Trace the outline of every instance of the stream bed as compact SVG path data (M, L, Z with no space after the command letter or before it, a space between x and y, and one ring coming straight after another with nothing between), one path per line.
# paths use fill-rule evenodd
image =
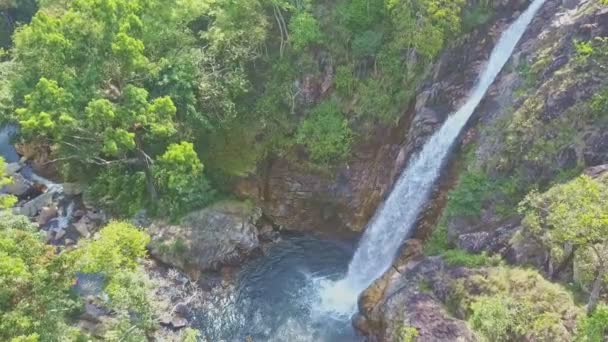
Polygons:
M310 235L294 235L290 234L274 245L263 256L246 264L237 276L235 289L227 295L216 297L202 310L196 314L199 327L207 341L245 341L250 337L252 341L285 342L346 342L361 341L352 327L350 315L334 313L324 308L318 290L326 283L341 279L345 274L355 246L354 242L348 242L324 239Z

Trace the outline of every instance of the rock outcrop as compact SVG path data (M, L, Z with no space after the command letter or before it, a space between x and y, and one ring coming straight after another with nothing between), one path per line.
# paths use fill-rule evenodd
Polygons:
M253 252L257 250L260 246L256 224L261 215L259 210L248 203L233 201L222 201L201 210L190 213L181 220L177 226L163 222L155 222L148 229L152 239L149 247L151 255L157 259L167 264L181 269L195 279L199 278L201 272L211 270L218 270L223 266L237 265Z
M415 329L417 336L415 340L421 342L494 340L490 337L483 335L483 329L475 317L490 321L484 306L488 298L504 298L508 301L517 301L520 311L500 323L523 329L522 331L510 331L501 337L508 340L527 341L547 340L549 335L557 341L571 341L574 337L577 318L583 311L574 302L570 293L546 280L536 271L497 264L489 259L486 265L477 267L462 266L456 259L439 256L426 257L421 254L418 241L408 241L404 248L402 257L379 279L361 295L359 305L360 313L354 320L355 326L371 341L399 341L405 329ZM523 317L527 317L525 322L511 322ZM550 322L542 318L549 316L556 318ZM500 315L492 318L500 320Z
M446 309L444 304L433 293L436 288L438 293L443 292L442 296L447 296L447 290L450 286L449 281L466 276L467 272L449 269L439 257L431 258L424 258L421 253L421 243L417 240L409 240L405 245L401 256L388 271L361 295L359 303L360 313L355 319L355 326L372 341L397 341L402 327L413 327L419 332L416 341L475 341L474 336L465 322L452 316ZM425 286L430 288L420 289Z

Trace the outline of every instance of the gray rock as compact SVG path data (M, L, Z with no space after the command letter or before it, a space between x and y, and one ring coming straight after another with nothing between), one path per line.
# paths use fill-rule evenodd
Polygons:
M58 212L58 208L54 204L50 206L43 207L38 218L38 224L41 226L45 226L51 219L56 217Z
M14 163L8 163L5 170L7 176L12 176L14 175L21 170L23 166L21 163L17 162L12 162Z
M176 316L171 320L171 325L176 329L180 329L185 327L188 325L188 321L186 319L182 317Z
M578 5L579 1L575 0L562 0L562 5L564 8L571 9L575 8Z
M93 225L93 223L85 216L75 223L73 225L76 230L80 233L80 235L86 238L90 236L91 232L91 229L90 229Z
M24 178L20 173L16 173L12 175L12 183L5 185L2 190L3 193L9 194L17 196L22 196L32 187L32 183L28 180Z
M183 270L194 278L198 278L202 270L218 270L225 265L235 265L242 261L247 255L259 247L258 232L255 224L261 215L260 211L246 203L233 201L223 201L202 210L191 213L182 219L179 225L170 225L164 222L156 222L151 225L148 230L152 237L152 241L149 247L152 255L167 264L172 265Z
M43 208L52 204L53 196L53 192L46 192L31 200L23 205L19 210L21 214L29 217L33 217L37 215Z
M588 168L584 171L584 174L592 178L597 178L603 175L608 173L608 164L602 164L604 165L600 165Z

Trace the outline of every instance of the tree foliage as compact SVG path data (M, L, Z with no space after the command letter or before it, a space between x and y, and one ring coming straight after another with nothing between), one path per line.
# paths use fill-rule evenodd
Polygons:
M297 142L305 145L310 153L311 158L316 162L323 163L328 163L335 159L343 160L349 155L352 135L346 119L340 111L335 102L331 101L327 101L317 106L303 122L298 131Z
M65 9L52 11L45 8L38 12L31 22L16 32L14 53L18 70L12 83L12 88L17 106L15 113L26 138L53 145L55 157L66 165L67 177L75 178L92 173L103 175L118 167L128 178L141 172L146 178L146 188L151 204L156 204L159 189L155 189L153 176L155 160L174 140L189 139L188 133L178 130L180 119L200 122L196 106L198 99L196 80L198 59L192 46L197 37L186 25L203 14L204 6L185 0L168 7L161 1L140 0L127 2L112 0L95 1L81 0L68 4ZM176 79L175 74L188 69L194 76ZM179 56L175 53L186 46L186 52Z
M77 249L57 251L56 247L45 244L42 236L27 218L2 212L0 216L0 339L4 341L71 341L86 337L86 333L74 327L73 319L83 310L82 298L72 289L78 274L104 274L103 292L110 298L106 304L114 316L107 327L105 340L120 340L129 336L128 341L141 340L156 327L157 311L150 293L151 283L139 268L137 261L146 255L145 247L149 240L147 235L128 224L114 221L100 231L99 239L83 242Z
M567 259L565 249L568 244L571 248L573 254L592 253L595 258L594 272L595 276L587 309L592 312L597 304L601 288L608 271L607 265L608 237L608 188L606 176L599 179L592 179L586 176L582 176L574 180L564 184L554 186L545 193L531 192L520 205L520 212L526 216L523 222L528 232L543 242L557 260Z
M290 20L289 25L291 44L295 50L301 50L311 44L319 43L323 37L318 23L313 15L305 11L301 11L295 14Z

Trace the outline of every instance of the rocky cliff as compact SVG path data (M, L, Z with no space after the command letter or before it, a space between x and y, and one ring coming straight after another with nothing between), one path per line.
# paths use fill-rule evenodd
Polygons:
M494 19L464 36L444 51L436 63L427 73L427 80L420 88L412 108L402 108L403 113L397 125L391 126L377 124L367 137L358 141L348 162L332 170L315 171L301 166L303 161L274 158L267 160L257 176L242 180L236 187L236 192L243 196L253 198L257 201L271 220L287 229L333 232L338 231L361 231L371 217L411 155L421 147L429 136L438 128L445 118L462 104L504 27L518 15L518 11L526 7L527 2L522 0L505 0L492 3L495 14ZM333 67L327 65L324 69L328 77L321 77L318 94L327 94L332 81Z

